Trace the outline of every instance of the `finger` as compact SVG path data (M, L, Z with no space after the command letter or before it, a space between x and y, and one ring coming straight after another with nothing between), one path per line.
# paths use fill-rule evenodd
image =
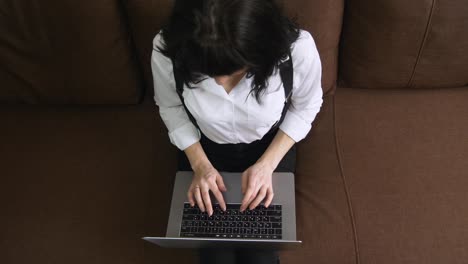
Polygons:
M255 199L254 199L250 205L250 210L252 210L256 208L265 197L267 192L267 187L262 187L258 193L258 194Z
M259 184L257 185L256 186L254 192L252 194L246 204L246 208L247 206L248 208L257 196L259 192L261 187L263 187Z
M270 186L267 191L267 194L264 206L267 207L269 207L272 201L274 195L272 187Z
M198 187L199 188L194 188L193 190L195 197L196 200L199 207L202 212L205 212L205 207L203 201L201 197L200 188Z
M240 211L244 211L247 207L248 205L248 201L251 200L250 198L254 191L256 186L256 183L254 182L250 182L247 187L247 189L244 196L241 204Z
M219 173L216 178L216 182L220 190L225 191L227 191L227 189L224 183L222 176Z
M213 212L211 201L209 194L209 189L207 188L202 188L201 193L202 191L202 197L208 214L211 216Z
M218 186L214 183L211 189L212 192L216 199L220 205L223 211L226 211L226 205L222 194L218 188Z
M187 197L191 207L192 207L196 204L195 203L193 196L193 188L191 188L187 193Z
M248 178L246 173L245 172L242 174L241 181L241 187L242 193L244 196L247 188Z

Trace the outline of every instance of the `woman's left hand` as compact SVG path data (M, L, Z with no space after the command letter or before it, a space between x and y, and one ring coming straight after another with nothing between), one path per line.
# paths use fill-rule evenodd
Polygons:
M246 170L242 175L242 192L244 196L241 204L240 211L244 211L248 206L250 210L255 208L266 198L264 205L267 207L269 206L273 198L274 194L272 184L272 176L274 168L266 162L261 162L259 161L253 165Z

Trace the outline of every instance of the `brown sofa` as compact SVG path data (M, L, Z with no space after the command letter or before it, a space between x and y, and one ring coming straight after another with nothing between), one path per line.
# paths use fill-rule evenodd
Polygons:
M176 163L176 149L170 142L152 97L152 80L149 60L154 36L167 16L172 4L169 0L126 0L75 1L1 0L0 8L0 263L196 263L197 254L194 250L162 249L140 240L145 235L164 236ZM302 247L281 253L282 263L390 263L468 263L468 6L464 0L443 1L303 0L286 0L286 8L290 14L296 14L303 28L311 32L317 44L323 64L324 103L308 137L298 144L296 191L298 238L304 241Z

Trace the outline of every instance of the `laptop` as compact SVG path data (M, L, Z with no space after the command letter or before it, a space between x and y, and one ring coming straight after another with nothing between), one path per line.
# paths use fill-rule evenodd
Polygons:
M142 237L147 241L168 248L191 248L214 247L237 247L285 249L299 245L303 242L296 239L296 220L294 173L273 172L272 181L275 194L271 203L267 209L262 203L253 210L246 209L243 213L239 211L243 196L241 190L241 173L220 172L228 191L223 193L227 211L222 211L215 197L210 193L211 200L213 207L213 214L210 218L206 212L202 213L198 206L192 208L188 202L186 194L194 176L192 171L180 171L176 174L166 234L166 237Z

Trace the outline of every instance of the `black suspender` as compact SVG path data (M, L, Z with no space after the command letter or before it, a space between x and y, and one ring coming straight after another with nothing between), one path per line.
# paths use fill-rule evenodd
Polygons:
M285 100L283 109L282 114L280 120L276 122L273 126L275 128L280 126L284 119L287 111L288 110L291 103L291 98L293 90L293 66L291 53L289 53L289 59L281 64L279 65L281 79L284 87L285 96Z
M184 84L179 75L178 71L176 71L174 61L173 62L173 69L177 93L182 103L189 118L196 128L200 129L195 119L188 109L185 103L183 96L183 86Z
M292 90L293 86L293 65L292 60L291 53L289 53L289 58L286 62L281 63L279 67L281 79L283 83L285 95L286 100L285 100L283 109L282 114L280 120L275 123L272 127L273 128L279 127L283 121L287 111L291 103ZM183 96L183 87L184 83L179 76L179 73L175 69L174 63L173 62L174 75L176 86L176 90L179 97L184 107L189 118L196 128L200 129L195 119L188 109L185 103Z

